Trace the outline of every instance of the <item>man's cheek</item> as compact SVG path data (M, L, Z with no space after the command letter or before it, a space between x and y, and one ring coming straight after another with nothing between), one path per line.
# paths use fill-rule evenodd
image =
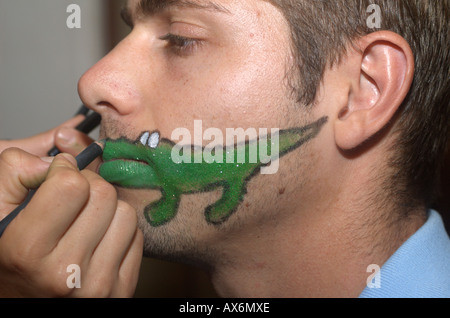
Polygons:
M100 174L108 181L123 187L133 189L155 189L160 191L160 198L149 203L144 199L134 198L147 204L143 210L144 215L148 223L154 227L162 226L173 220L177 215L182 197L186 195L209 192L222 188L222 196L215 202L207 206L203 212L206 223L213 225L220 225L227 221L237 210L247 193L247 184L252 178L261 173L272 174L278 172L281 157L295 150L318 135L321 129L327 122L328 118L324 117L304 127L283 130L242 143L216 148L213 155L211 149L190 144L176 144L168 139L162 139L159 143L159 133L144 132L137 140L133 141L122 138L117 140L111 140L106 143L103 156L105 162L100 169ZM151 136L158 134L158 142L152 142Z

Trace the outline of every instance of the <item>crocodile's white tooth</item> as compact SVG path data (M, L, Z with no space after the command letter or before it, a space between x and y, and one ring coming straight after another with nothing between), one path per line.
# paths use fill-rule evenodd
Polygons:
M156 148L158 146L160 139L160 134L157 132L153 132L148 139L148 144L150 148Z
M149 138L150 134L149 132L146 132L142 134L140 138L140 143L145 146L146 146L147 143Z

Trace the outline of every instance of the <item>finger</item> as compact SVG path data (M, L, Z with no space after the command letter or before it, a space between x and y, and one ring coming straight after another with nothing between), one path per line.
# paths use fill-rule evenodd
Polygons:
M143 251L143 233L138 229L136 229L135 233L122 261L121 265L118 272L112 273L110 271L106 271L104 267L98 266L90 266L87 272L82 276L81 289L75 291L71 296L76 297L90 297L103 298L108 297L112 298L125 297L132 297L135 292L139 277L139 273L142 261ZM103 262L99 264L107 264Z
M28 192L28 189L37 188L42 183L45 178L50 165L50 163L41 159L22 150L15 148L10 148L2 153L0 157L0 215L2 219L7 213L11 211L19 204L23 201Z
M73 128L64 127L56 130L55 140L55 144L58 149L62 152L69 153L75 156L77 155L94 141L87 135Z
M138 282L141 263L142 263L144 238L143 234L141 230L137 229L133 240L121 264L119 271L118 279L116 285L115 285L111 294L111 297L131 297L134 295L136 287Z
M118 284L120 274L119 270L125 259L127 260L127 266L131 268L131 262L133 265L134 273L126 273L128 277L126 289L128 295L132 295L136 286L138 277L140 262L142 255L142 240L137 233L137 220L135 210L123 201L118 201L117 209L107 232L97 246L93 255L89 263L81 266L83 271L82 288L75 295L84 295L84 297L110 297ZM139 249L139 254L134 251ZM129 254L134 256L132 257L127 255Z
M96 252L89 265L89 273L87 278L86 276L87 293L99 297L133 297L138 282L140 269L142 260L144 240L142 232L137 227L127 235L120 244L110 244L116 242L118 237L113 240L109 240L102 241L102 246L99 247L100 252Z
M89 264L89 271L88 275L90 282L94 282L90 287L92 292L99 288L104 288L108 293L103 296L108 296L115 285L119 275L119 269L135 238L137 227L137 218L135 210L129 205L123 201L118 201L117 209L115 212L114 217L106 233L97 247L93 256Z
M50 166L46 180L42 184L29 204L18 216L13 222L17 222L17 228L27 228L26 233L21 233L22 237L21 241L29 245L26 249L34 249L37 256L50 252L57 244L59 240L67 230L76 218L88 200L89 196L89 184L85 177L79 172L74 158L67 154L62 154L55 157L52 164Z
M56 147L63 152L69 153L75 156L77 155L93 142L95 141L87 135L75 129L71 128L63 128L58 130L55 136L55 141ZM99 166L102 162L100 158L96 158L86 169L93 171L97 171Z
M137 228L137 218L135 210L129 205L123 201L118 201L117 208L107 232L98 246L92 261L101 266L105 266L117 272L121 262L133 239Z
M83 171L82 173L90 184L90 192L88 201L81 212L71 226L60 240L59 246L63 248L76 244L76 259L78 258L82 264L78 264L83 267L90 261L92 255L107 231L113 219L117 206L117 194L115 188L96 174L90 171Z
M17 147L22 149L32 154L39 156L46 156L47 152L54 146L54 143L56 131L63 127L76 127L86 117L82 115L78 115L55 128L28 138L21 139L8 141L9 146L13 147Z

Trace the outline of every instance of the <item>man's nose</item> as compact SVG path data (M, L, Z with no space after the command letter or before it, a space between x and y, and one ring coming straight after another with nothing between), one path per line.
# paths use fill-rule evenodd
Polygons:
M137 64L136 53L133 49L131 40L124 39L107 55L84 74L79 81L78 86L78 91L81 99L85 105L104 116L111 116L118 115L122 116L131 114L137 110L141 104L141 98L138 87L139 81L139 62Z

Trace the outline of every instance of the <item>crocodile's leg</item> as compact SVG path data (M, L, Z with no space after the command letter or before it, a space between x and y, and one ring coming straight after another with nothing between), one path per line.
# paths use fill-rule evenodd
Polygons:
M145 208L144 214L148 222L153 226L159 226L164 224L168 222L174 218L177 212L180 200L180 193L174 189L170 187L166 187L163 189L161 189L162 197L161 199L157 201L152 203Z
M238 180L234 179L234 180L227 181L222 183L223 189L223 193L221 198L215 203L207 207L205 211L205 215L207 222L215 224L219 224L227 220L231 215L237 208L240 203L241 203L246 192L246 186L244 180Z

